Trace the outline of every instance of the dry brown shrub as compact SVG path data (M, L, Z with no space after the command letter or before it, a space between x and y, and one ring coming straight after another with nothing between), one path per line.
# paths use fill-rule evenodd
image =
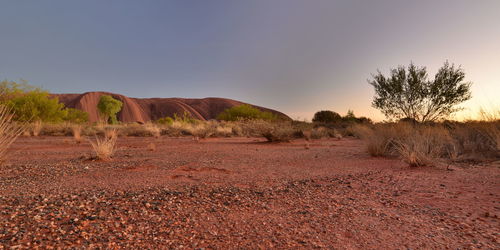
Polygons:
M234 136L244 136L244 133L243 128L242 128L240 123L236 122L229 122L225 125L231 128L232 134Z
M74 138L76 143L81 143L83 141L82 136L82 126L77 124L75 124L71 126L73 137Z
M448 130L440 125L414 125L407 123L392 123L388 124L377 124L373 126L358 125L351 128L355 135L366 141L367 145L367 151L373 156L397 156L412 166L435 165L445 158L448 159L455 158L458 154L454 141Z
M104 133L104 137L107 139L112 139L116 140L118 136L118 133L116 128L105 128Z
M217 125L215 129L215 136L218 137L229 137L233 135L233 127L229 126L221 125Z
M68 136L72 135L71 125L66 123L44 123L39 133L39 135L52 136Z
M450 129L453 138L454 138L456 147L459 152L459 159L464 160L483 161L500 157L500 121L472 121L461 124L457 124Z
M270 142L288 142L292 140L297 132L290 123L286 122L279 123L271 122L260 120L254 120L252 121L248 121L244 123L244 130L246 130L248 136L262 137L266 138Z
M399 157L400 157L411 166L422 166L426 165L431 166L436 165L443 158L455 155L453 141L449 133L449 131L442 127L438 126L434 127L426 126L405 126L405 129L410 129L410 131L404 131L408 132L402 135L398 135L394 140L394 147Z
M96 154L96 158L102 160L110 160L113 154L114 154L117 138L116 136L105 137L102 139L96 136L96 141L94 142L90 140L91 145L93 149Z
M153 136L153 135L150 128L146 125L137 124L133 123L133 124L120 125L116 126L115 124L114 128L118 130L120 135L125 136L131 136L144 137Z
M310 131L310 138L313 139L319 139L324 138L329 136L328 129L324 127L320 126L320 127L315 128Z
M26 131L26 127L22 124L18 124L11 121L12 119L11 110L7 107L3 105L0 105L0 163L4 163L8 148L11 146L11 145L22 133Z
M160 138L161 134L161 128L156 125L152 123L147 123L145 126L145 128L152 136L156 138Z
M366 141L367 145L366 144L367 150L372 156L386 156L390 155L391 144L394 138L394 132L393 128L389 125L379 125L372 127L365 125L356 125L352 127L353 134L357 137L362 139Z
M211 122L205 122L196 124L192 124L191 126L187 128L189 134L193 135L194 138L203 139L213 136L217 134L217 129L218 125L217 122L209 121Z

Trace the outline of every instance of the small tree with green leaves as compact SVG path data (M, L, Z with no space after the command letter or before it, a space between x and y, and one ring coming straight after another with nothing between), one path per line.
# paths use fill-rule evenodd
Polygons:
M123 104L122 102L108 95L102 95L97 106L98 109L100 114L105 121L111 123L111 124L115 124L118 122L117 117L117 113L121 111Z
M313 122L326 123L331 123L338 122L342 120L342 117L337 113L333 111L327 110L323 110L315 113L313 118L312 120Z
M392 119L410 118L420 122L434 121L445 118L457 111L461 109L457 105L471 98L470 87L472 83L468 82L464 82L465 75L464 71L460 68L445 62L443 66L439 69L432 81L428 80L427 71L425 67L418 67L411 63L407 68L400 66L395 69L391 69L390 76L386 77L379 71L368 81L375 89L375 95L372 105L383 113L387 118Z

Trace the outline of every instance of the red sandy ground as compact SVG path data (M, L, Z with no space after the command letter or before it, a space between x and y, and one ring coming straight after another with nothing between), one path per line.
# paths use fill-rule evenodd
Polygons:
M197 142L189 138L119 138L117 151L112 162L92 161L89 143L75 144L70 137L18 138L9 154L10 158L0 169L0 245L32 248L36 246L83 247L149 247L156 246L199 249L208 248L388 248L392 249L435 248L481 248L499 249L500 184L500 168L498 163L453 166L450 171L446 166L410 168L398 159L374 158L365 153L363 141L352 139L315 140L306 150L303 140L279 144L264 143L261 139L247 138L208 139ZM156 144L156 151L148 150L148 143Z

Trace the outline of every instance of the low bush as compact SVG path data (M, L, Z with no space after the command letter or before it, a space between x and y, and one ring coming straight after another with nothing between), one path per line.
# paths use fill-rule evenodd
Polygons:
M163 125L172 125L174 121L174 119L170 117L166 116L168 117L164 117L157 120L156 123Z
M235 106L225 110L217 116L217 120L228 121L253 120L258 120L273 121L278 120L278 116L270 112L264 111L247 104L242 104L244 105Z
M450 130L461 159L466 160L483 160L496 158L500 158L500 121L493 121L489 122L485 121L476 121L474 122L469 122L461 124L457 124L451 127Z
M266 138L270 142L288 142L297 137L296 136L297 132L301 131L294 128L293 127L290 122L271 122L260 120L252 120L241 124L244 132L247 136L254 137L262 137Z
M430 124L417 124L405 122L380 124L370 126L362 125L357 125L350 128L354 135L366 141L367 147L367 151L373 156L399 156L411 166L434 165L443 160L462 161L460 160L486 161L500 158L500 122L477 122L458 123Z
M95 142L91 141L90 142L93 149L96 154L96 158L102 160L110 160L113 154L114 154L117 138L116 136L107 136L102 139L96 136L96 140Z
M333 123L342 121L342 119L341 115L333 111L327 110L323 110L315 113L313 118L312 120L313 122L322 123Z

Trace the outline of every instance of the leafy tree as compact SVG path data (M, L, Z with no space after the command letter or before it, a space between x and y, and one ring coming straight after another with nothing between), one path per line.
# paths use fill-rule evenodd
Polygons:
M464 71L460 68L445 62L435 75L434 80L429 82L426 67L416 67L412 62L406 69L402 66L392 70L389 77L384 76L380 71L375 75L373 75L373 79L368 81L375 89L375 95L372 105L381 111L387 118L392 119L410 118L420 122L433 121L444 118L461 109L455 106L471 98L470 87L472 83L463 81L465 77Z
M19 84L18 83L14 81L4 80L0 82L0 103L5 104L9 100L13 99L13 98L21 96L29 92L37 90L38 91L43 91L39 88L35 87L28 84L27 81L21 79Z
M330 123L338 122L342 120L342 117L337 113L333 111L327 110L323 110L315 113L313 118L312 120L313 122Z
M102 95L98 103L97 107L104 120L112 124L116 124L117 122L117 114L121 109L123 105L123 104L120 100L115 99L111 96L107 95Z
M39 90L35 90L23 94L6 101L7 105L13 110L14 114L14 120L21 121L31 121L54 122L59 122L63 121L66 116L68 111L65 108L64 104L60 103L59 102L58 98L49 98L48 92Z
M48 92L40 88L28 84L24 79L19 82L5 80L0 82L0 104L8 107L14 113L13 120L19 121L30 122L40 121L43 122L55 122L68 121L80 123L84 122L88 120L88 114L85 112L80 110L65 108L64 104L60 103L59 102L58 98L51 98Z
M262 111L259 109L247 104L242 105L234 106L224 111L217 116L217 120L233 121L244 120L264 120L271 121L279 119L275 114L266 111Z

